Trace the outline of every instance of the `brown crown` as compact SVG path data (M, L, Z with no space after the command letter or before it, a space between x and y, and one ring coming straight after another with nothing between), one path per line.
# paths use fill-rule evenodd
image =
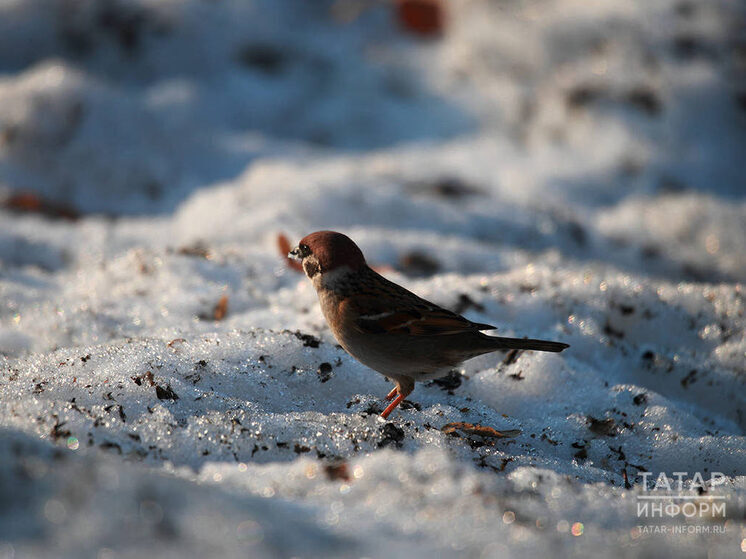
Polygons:
M318 259L322 272L327 272L342 266L348 266L354 270L366 265L365 259L360 249L350 238L343 234L332 231L317 231L306 236L300 241L300 245L307 245L314 256Z

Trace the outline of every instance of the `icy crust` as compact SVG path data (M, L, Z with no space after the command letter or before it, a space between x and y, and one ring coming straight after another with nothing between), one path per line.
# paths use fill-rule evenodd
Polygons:
M254 540L272 552L295 544L276 537L276 522L298 521L305 537L319 546L303 556L325 556L338 550L399 548L400 542L441 553L530 555L558 550L565 555L614 546L618 556L630 556L661 541L639 531L635 509L641 471L718 471L728 476L727 485L712 490L727 496L734 510L743 505L744 444L735 422L743 400L729 401L725 394L744 394L711 373L689 385L655 382L656 375L675 376L676 371L657 370L655 363L632 375L622 362L616 367L591 366L610 347L596 343L584 349L582 331L568 333L578 355L523 354L513 363L494 366L501 354L469 361L464 376L448 384L421 385L392 422L377 416L389 386L383 378L355 362L336 346L307 333L256 329L174 338L149 338L62 350L8 361L3 366L4 396L1 415L6 439L22 468L42 468L43 489L31 485L28 491L41 493L27 513L55 518L55 510L70 513L47 529L50 538L64 529L72 553L77 532L91 530L88 518L108 511L107 495L116 496L118 515L134 514L134 528L145 523L156 541L162 529L177 534L194 526L197 551L214 543L214 526L220 526L218 548L237 553ZM701 548L724 552L737 544L738 528L732 519L729 535L682 535L665 541L685 555ZM447 435L440 428L457 420L520 432L510 438L494 440ZM82 503L76 489L83 481L64 481L65 491L52 490L55 479L67 480L66 468L92 470L93 486L86 486ZM63 449L18 450L13 441L30 437L56 441ZM137 552L107 530L97 533L91 545ZM121 463L137 461L198 485L168 480L159 474ZM178 537L179 545L164 547L167 552L185 551L191 539ZM577 521L583 524L583 539L569 535ZM217 520L201 521L227 500ZM487 290L478 290L477 302L485 302ZM624 473L636 488L624 490ZM101 452L111 453L115 459L94 459ZM688 391L698 394L695 406Z
M305 557L390 556L466 556L481 557L591 554L597 549L614 549L615 557L634 557L665 548L681 557L697 557L705 547L716 556L730 557L740 538L738 524L729 519L729 535L678 534L653 537L641 531L636 520L636 499L641 490L626 490L603 483L577 484L572 478L544 469L520 467L505 475L483 472L454 459L447 450L435 448L408 453L387 449L343 463L325 464L309 457L267 464L208 461L198 473L182 468L151 469L101 455L92 461L91 452L81 448L77 454L54 449L25 435L4 431L1 437L3 494L17 503L13 516L3 523L0 534L13 537L14 544L3 544L3 551L38 557L74 557L105 554L134 557L150 554L169 557L197 557L205 555L268 557L300 555ZM746 483L742 476L710 492L714 496L727 495L736 514L743 509Z
M122 241L120 256L98 262L96 254L80 255L77 265L51 274L29 265L10 268L6 277L6 333L2 371L3 394L0 417L10 440L22 436L54 442L64 455L85 454L80 463L93 470L112 468L131 481L117 489L139 523L149 523L154 501L177 532L205 527L193 549L212 544L227 554L244 552L246 534L260 533L271 554L277 552L271 531L286 516L312 528L299 532L320 546L307 556L384 552L379 533L397 550L448 555L456 551L475 556L591 553L593 549L612 549L621 557L666 545L684 556L707 549L725 556L738 545L737 509L742 506L744 344L743 293L739 284L672 283L620 271L600 263L572 264L550 251L526 265L527 255L478 243L461 252L458 238L404 236L396 245L375 231L360 235L373 261L395 264L413 246L445 260L505 254L505 272L467 275L448 271L418 280L389 269L384 273L428 299L498 327L500 333L564 340L572 347L561 354L488 355L466 363L462 374L439 384L420 385L389 423L377 417L390 384L346 355L330 338L309 282L282 265L271 242L248 248L229 242L210 245L210 257L180 252L178 247L130 248ZM635 498L644 472L715 471L728 475L729 531L725 534L663 536L639 532ZM73 557L77 530L110 505L96 496L105 486L94 486L93 497L77 508L55 493L46 493L28 513L41 518L50 543L64 530ZM444 424L467 421L519 434L497 441L441 432ZM139 549L103 530L89 545L137 553ZM221 507L225 498L236 516L216 515L222 528L200 520L202 507ZM229 295L229 312L222 321L212 321L211 311L221 293ZM67 523L51 523L60 502L69 513ZM179 537L162 552L186 553ZM58 235L80 235L80 226L58 228ZM62 485L80 466L55 473ZM165 482L157 470L171 472L181 483ZM577 522L583 524L583 538L570 535ZM38 462L51 472L46 448ZM50 549L40 542L31 554L42 555ZM263 512L264 498L280 512ZM8 536L16 550L29 544ZM121 464L122 458L156 470ZM623 490L625 473L633 489Z
M445 446L482 465L540 465L587 480L604 480L619 485L623 474L697 467L737 475L744 458L742 430L744 399L742 372L710 357L713 341L699 336L709 322L675 308L664 309L645 302L645 294L614 300L614 305L626 305L620 315L650 312L649 334L638 340L621 319L600 326L592 305L574 306L566 324L558 323L554 331L532 331L529 324L557 322L564 305L573 305L572 295L554 293L538 318L527 293L510 305L524 309L520 317L511 317L499 301L490 300L490 281L484 278L471 297L482 310L468 314L501 325L503 320L527 335L565 339L572 349L562 354L487 355L467 362L462 373L445 382L420 385L412 397L415 407L401 411L401 426L389 426L376 417L389 386L383 377L356 362L330 340L310 333L256 329L155 338L136 338L95 346L85 346L6 361L2 372L6 387L2 405L5 425L60 440L73 435L84 445L111 447L124 454L198 467L206 460L264 461L289 460L308 451L320 458L348 458L390 443L411 450L425 446ZM500 430L521 429L521 435L495 446L472 448L439 432L444 424L456 421L485 424ZM650 349L657 322L687 324L670 332L671 340ZM535 290L553 289L534 276Z

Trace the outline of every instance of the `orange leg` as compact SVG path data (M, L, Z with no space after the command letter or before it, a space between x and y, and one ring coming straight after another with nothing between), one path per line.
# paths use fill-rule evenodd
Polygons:
M390 401L396 395L398 391L398 387L395 387L395 388L391 390L387 396L385 398L386 401Z
M408 380L407 382L397 381L396 389L389 394L390 397L398 390L398 395L388 406L382 413L381 415L385 420L390 414L414 389L414 381Z
M404 399L404 395L400 394L394 401L389 404L387 408L382 412L381 417L387 419L390 414Z

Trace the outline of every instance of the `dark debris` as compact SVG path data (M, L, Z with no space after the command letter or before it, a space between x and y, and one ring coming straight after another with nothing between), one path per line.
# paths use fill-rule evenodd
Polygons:
M300 331L296 331L292 333L296 336L295 337L303 342L304 347L318 348L320 343L320 339L310 334L301 333Z
M179 396L175 393L169 383L165 388L161 386L156 384L155 387L157 397L161 400L178 400Z
M387 422L381 429L382 439L378 445L381 448L393 445L397 448L401 448L405 435L404 430L393 423Z
M331 379L332 373L332 366L329 362L324 362L319 365L317 370L317 374L321 383L324 383Z
M450 394L462 384L463 376L460 371L452 370L445 376L434 380L429 383L429 385L435 385L446 391Z

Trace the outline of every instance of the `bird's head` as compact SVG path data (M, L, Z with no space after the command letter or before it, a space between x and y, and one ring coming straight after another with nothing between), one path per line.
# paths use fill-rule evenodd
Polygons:
M366 266L364 256L356 244L346 235L332 231L318 231L305 236L296 247L287 256L301 261L305 273L312 280L318 275L324 275L337 270L343 270L348 267L350 271L356 271Z

